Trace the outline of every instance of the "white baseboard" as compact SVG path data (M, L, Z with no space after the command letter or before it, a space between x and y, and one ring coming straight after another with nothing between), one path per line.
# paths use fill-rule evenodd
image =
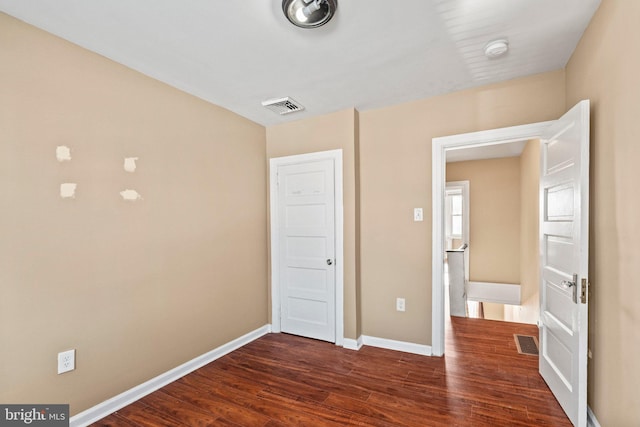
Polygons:
M270 333L271 329L270 325L265 325L217 348L153 378L116 396L90 408L70 418L70 427L83 427L101 419L153 392L195 370L265 335Z
M601 427L601 426L591 408L588 405L587 410L587 423L588 427Z
M365 345L399 351L422 355L431 356L432 354L432 350L431 346L412 343L368 336L364 335L362 337L362 343Z
M343 348L353 350L360 350L360 349L363 345L363 339L361 335L357 340L350 339L346 338L344 338L343 343Z

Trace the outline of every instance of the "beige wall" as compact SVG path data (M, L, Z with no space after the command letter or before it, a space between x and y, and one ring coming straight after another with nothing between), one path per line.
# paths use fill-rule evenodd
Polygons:
M451 248L454 249L459 248L464 243L462 239L451 239Z
M539 140L530 140L526 145L520 157L520 259L521 304L517 306L505 306L505 320L523 323L536 324L539 318L539 223L539 188L540 144Z
M593 357L589 366L589 404L602 426L640 426L640 394L637 389L640 382L640 285L640 231L638 190L640 153L640 126L639 113L640 85L640 57L638 24L640 20L640 2L624 0L604 0L568 64L566 73L567 109L582 99L591 99L591 146L590 277L591 287L589 313L590 341Z
M266 180L264 128L52 36L0 13L0 250L0 403L70 402L72 415L141 383L267 323ZM77 370L56 376L56 354L71 348L77 349ZM76 199L61 200L58 186L65 181L78 183ZM130 187L141 193L144 200L124 203L118 192ZM72 147L72 161L59 164L55 155L57 145ZM139 157L136 173L123 171L123 158Z
M520 159L516 157L476 160L448 163L446 167L446 181L469 181L470 227L469 245L470 281L520 284Z
M287 123L267 128L267 158L271 158L338 149L342 149L343 163L344 248L344 338L356 339L360 334L358 294L359 268L357 261L359 225L356 215L359 209L358 192L356 187L358 162L356 149L358 142L358 114L353 108L331 114Z
M431 340L431 139L436 137L556 119L564 113L565 105L564 70L552 72L376 110L360 112L360 164L362 331L366 335L429 345ZM394 306L396 297L406 297L406 312L397 312ZM412 211L416 207L424 208L424 222L414 222Z

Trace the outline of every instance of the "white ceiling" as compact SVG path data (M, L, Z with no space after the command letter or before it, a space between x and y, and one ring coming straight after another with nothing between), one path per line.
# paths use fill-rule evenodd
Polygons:
M0 11L4 12L184 91L233 111L265 126L353 107L363 111L486 84L562 68L563 69L601 0L339 0L338 10L332 21L319 29L300 29L289 23L282 13L280 0L0 0ZM305 106L307 110L281 117L261 106L261 100L289 96ZM508 37L511 49L505 58L490 60L483 56L483 47L489 40Z

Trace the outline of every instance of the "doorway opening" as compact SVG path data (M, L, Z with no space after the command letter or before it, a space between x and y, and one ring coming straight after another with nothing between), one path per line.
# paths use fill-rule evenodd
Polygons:
M539 139L552 122L542 122L533 124L438 138L434 138L432 144L432 201L433 211L432 236L433 240L432 253L432 317L432 351L435 356L442 356L444 352L445 324L445 257L443 249L446 245L445 220L445 195L447 178L446 173L447 167L446 163L450 154L461 154L463 149L477 149L535 139ZM473 235L470 235L469 248L473 247ZM472 194L470 200L470 205L474 204Z
M539 212L538 216L539 234L539 283L540 301L539 334L540 345L539 372L574 425L585 426L587 422L586 388L587 384L588 310L589 148L590 100L582 100L559 118L551 122L533 124L432 139L432 194L433 220L432 273L433 309L432 349L434 355L444 355L444 287L443 283L444 257L442 249L444 243L443 208L447 152L466 147L480 147L534 139L540 140Z

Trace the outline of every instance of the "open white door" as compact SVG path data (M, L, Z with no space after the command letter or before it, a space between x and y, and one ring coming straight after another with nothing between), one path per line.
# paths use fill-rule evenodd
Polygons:
M541 310L539 371L574 425L582 427L587 426L587 362L588 312L587 308L589 200L589 100L579 103L553 124L543 136L541 149L540 202L541 264Z

